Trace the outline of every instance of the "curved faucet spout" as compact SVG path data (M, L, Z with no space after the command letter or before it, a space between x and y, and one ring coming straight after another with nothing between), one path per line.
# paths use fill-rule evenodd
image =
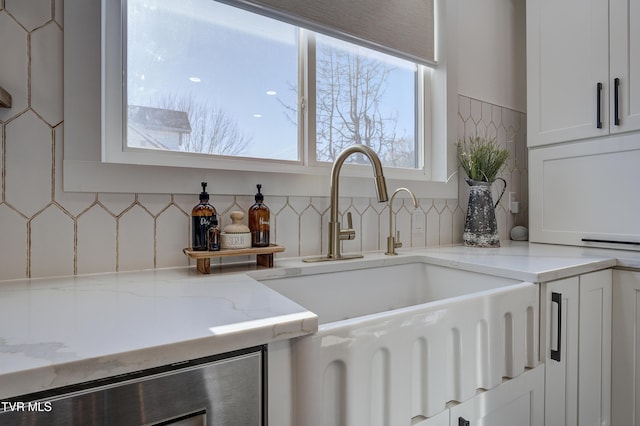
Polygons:
M388 206L389 210L389 235L387 239L387 251L384 253L387 255L397 255L395 249L403 246L400 240L400 234L397 230L397 237L394 236L392 225L393 211L392 205L395 197L399 192L403 191L407 192L410 196L412 200L415 209L419 208L418 207L418 203L416 198L412 191L406 188L402 187L395 190L392 196Z
M341 168L346 159L353 154L360 153L365 155L371 162L375 179L375 184L378 202L386 202L388 198L386 182L384 176L381 162L374 150L367 146L360 144L355 144L344 149L335 160L331 172L330 205L330 219L328 229L328 253L326 257L302 259L307 262L327 260L334 260L363 257L360 255L354 255L342 256L340 248L340 240L350 240L355 238L355 231L352 226L350 213L347 214L348 224L348 229L341 229L338 219L339 210L338 206L339 194L339 177Z
M386 182L384 176L382 166L378 156L373 149L365 145L359 144L355 144L344 149L337 157L332 167L331 176L331 222L337 222L338 216L339 175L343 164L349 156L358 153L364 154L371 162L373 169L377 198L379 202L386 202L388 198Z

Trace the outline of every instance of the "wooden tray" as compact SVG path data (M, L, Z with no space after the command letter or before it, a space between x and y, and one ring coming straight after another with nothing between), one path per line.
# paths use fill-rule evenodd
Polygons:
M196 260L197 270L204 274L210 274L210 259L212 258L247 255L256 255L256 264L260 266L268 267L270 268L274 266L273 258L273 254L277 252L283 252L286 247L274 244L271 244L267 247L254 247L242 249L222 249L218 251L196 251L189 248L183 249L183 252L189 257Z

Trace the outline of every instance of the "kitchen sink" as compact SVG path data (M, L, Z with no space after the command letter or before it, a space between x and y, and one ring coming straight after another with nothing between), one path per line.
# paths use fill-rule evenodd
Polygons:
M258 279L264 284L318 315L320 324L328 323L451 298L464 296L521 282L516 280L477 273L419 262L327 272L321 272L280 278Z

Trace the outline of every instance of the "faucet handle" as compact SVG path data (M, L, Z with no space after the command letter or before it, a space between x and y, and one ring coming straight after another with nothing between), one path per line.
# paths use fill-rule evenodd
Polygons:
M342 240L351 240L355 239L356 235L354 228L353 230L352 216L351 212L347 212L347 222L348 228L339 230L339 239Z
M402 242L400 240L400 232L398 229L396 234L397 234L395 243L394 244L395 248L401 248L402 246Z

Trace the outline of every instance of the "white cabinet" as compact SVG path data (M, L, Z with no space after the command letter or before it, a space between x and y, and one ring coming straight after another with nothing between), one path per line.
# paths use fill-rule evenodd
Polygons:
M612 365L612 425L640 426L640 362L640 271L615 270L613 281L613 308Z
M611 418L611 348L612 270L604 270L542 284L542 294L541 309L544 314L544 324L541 328L541 356L545 363L545 425L581 426L586 425L609 425Z
M640 177L640 40L640 3L636 0L527 0L527 137L529 148L530 238L533 242L640 249L640 223L636 218L640 208L640 197L634 196Z
M579 357L578 370L578 420L580 425L606 425L611 424L611 332L612 310L612 270L605 270L580 276L580 291L578 353Z
M544 364L527 371L513 379L507 380L498 386L488 391L480 393L472 398L445 411L431 418L415 424L421 426L479 426L483 425L500 426L544 426Z
M541 327L541 339L544 337L544 344L541 340L541 348L545 348L545 352L541 356L545 363L545 424L554 425L577 425L578 367L578 316L579 294L579 277L574 277L545 284L545 296L540 306L545 311L545 325Z
M527 138L529 146L534 146L607 134L605 128L599 129L596 125L597 106L596 101L597 82L606 84L608 80L608 0L528 0L526 4L527 48ZM601 102L601 116L605 117L606 102ZM606 94L607 87L602 88L601 97Z
M611 247L630 249L640 249L640 222L637 215L640 210L640 199L637 195L640 178L640 137L637 133L612 137L529 149L530 212L529 216L530 241L560 244Z
M610 17L610 82L613 93L610 97L611 105L611 120L610 131L613 133L640 130L640 3L635 0L611 0L609 9ZM619 123L615 122L616 112L615 108L616 100L616 84L617 84L618 97L617 102Z
M526 4L527 26L527 101L528 143L530 147L601 136L611 133L626 132L640 129L640 88L637 83L640 76L640 4L633 0L528 0Z

